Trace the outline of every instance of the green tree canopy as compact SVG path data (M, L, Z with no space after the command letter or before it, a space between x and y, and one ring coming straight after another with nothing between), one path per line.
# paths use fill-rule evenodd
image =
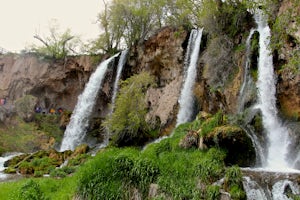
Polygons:
M116 99L114 111L112 115L108 116L104 123L106 127L112 135L113 141L117 146L121 146L125 145L132 144L133 141L137 144L146 137L149 131L149 127L146 122L145 118L147 111L148 106L145 99L145 95L147 88L154 85L154 78L147 73L143 71L142 73L135 75L122 82L119 94Z
M30 47L30 51L32 51L38 54L48 58L61 59L72 53L76 53L75 48L78 48L79 45L81 41L80 41L79 37L72 35L70 29L68 29L63 32L59 32L59 27L56 21L52 21L49 27L49 36L43 37L38 34L34 34L34 38L40 41L43 45L41 46L33 45Z

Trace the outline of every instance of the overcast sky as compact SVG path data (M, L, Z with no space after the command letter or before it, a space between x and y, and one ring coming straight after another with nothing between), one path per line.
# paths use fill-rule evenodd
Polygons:
M37 40L33 38L33 35L37 33L43 36L47 36L49 32L49 24L52 19L56 19L60 27L60 31L64 31L68 28L70 28L72 34L81 36L82 40L96 38L99 33L99 26L95 23L97 16L103 8L102 0L0 0L0 47L4 48L10 51L19 51L33 43L40 44Z

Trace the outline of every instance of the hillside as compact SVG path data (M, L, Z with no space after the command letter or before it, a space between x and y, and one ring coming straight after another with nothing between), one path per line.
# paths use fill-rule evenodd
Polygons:
M160 24L147 21L146 12L133 12L132 21L137 18L142 28L138 29L131 24L132 32L125 28L123 37L129 50L124 58L118 45L103 49L106 55L67 56L63 59L48 59L37 54L0 54L0 91L0 153L3 157L10 152L27 153L5 163L6 173L17 173L36 178L0 183L0 196L15 199L203 199L299 199L300 191L300 153L300 89L299 56L300 38L298 1L271 1L258 5L252 2L214 1L206 0L201 4L197 1L177 1L178 10L170 8L166 1L159 1L169 9L174 18L161 18ZM103 14L101 19L109 21L117 9L125 8L125 0L111 6L111 15ZM103 69L102 80L94 86L91 82L99 67ZM67 136L68 124L74 126L67 147L61 147ZM115 37L113 44L119 44L122 38ZM128 12L135 7L128 1ZM194 11L187 16L181 16L190 9ZM102 60L97 67L95 60ZM106 31L117 27L111 25ZM158 1L146 6L155 6ZM51 177L41 177L49 173ZM123 70L119 72L120 62ZM282 170L288 174L281 174Z

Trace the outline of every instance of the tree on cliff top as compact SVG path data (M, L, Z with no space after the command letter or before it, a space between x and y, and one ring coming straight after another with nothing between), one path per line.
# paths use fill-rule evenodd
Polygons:
M66 57L68 55L72 53L76 53L75 48L79 46L80 41L78 37L71 34L71 33L70 29L68 29L63 32L59 32L59 27L56 21L52 21L49 27L49 29L50 35L46 37L43 37L37 34L34 35L34 38L40 41L43 45L41 46L32 45L29 50L32 51L47 58L62 59Z
M109 131L112 135L113 142L116 146L133 145L140 144L141 140L144 140L149 132L149 127L146 122L145 118L147 111L148 106L145 99L145 95L147 88L154 85L154 79L149 73L143 72L142 73L134 75L126 80L121 82L121 86L120 91L115 103L115 109L113 113L105 120L104 125Z

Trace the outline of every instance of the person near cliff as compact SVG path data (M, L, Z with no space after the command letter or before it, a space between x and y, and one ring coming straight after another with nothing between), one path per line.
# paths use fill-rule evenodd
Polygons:
M1 98L0 101L0 105L5 105L6 103L6 98Z

